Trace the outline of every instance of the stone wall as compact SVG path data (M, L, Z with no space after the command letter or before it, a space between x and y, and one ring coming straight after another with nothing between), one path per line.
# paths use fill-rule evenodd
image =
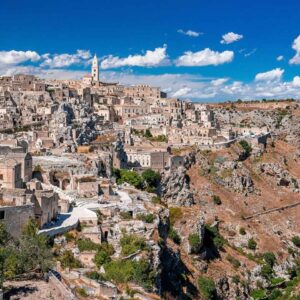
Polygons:
M12 236L17 237L19 236L24 226L29 220L31 218L35 219L34 218L34 207L31 203L27 205L19 206L0 206L0 222L4 223L4 226L5 224L7 230Z

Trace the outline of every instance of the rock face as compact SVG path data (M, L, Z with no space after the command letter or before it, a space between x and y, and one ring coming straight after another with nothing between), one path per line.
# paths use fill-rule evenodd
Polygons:
M233 279L226 277L221 277L216 283L216 287L217 293L219 298L218 299L235 300L237 299L244 300L250 299L250 292L247 286L242 284L238 282L233 282Z
M262 163L264 164L260 164L259 169L260 172L265 174L274 178L277 185L280 186L290 187L294 192L299 192L300 180L291 176L289 172L285 169L281 167L278 163Z
M169 171L163 174L162 178L161 187L161 191L163 198L169 205L186 206L191 206L194 202L194 195L190 189L189 178L186 172L186 168L182 166L175 171Z
M196 162L201 166L201 172L205 175L210 175L214 181L218 184L223 186L238 193L244 194L245 196L259 191L255 189L254 183L252 179L248 170L244 167L242 162L239 161L239 156L237 156L236 160L231 160L221 157L216 158L214 162L209 162L207 158L201 153L198 153L196 157Z
M87 145L97 137L97 132L95 128L95 121L92 117L86 119L81 128L80 132L76 141L78 145Z

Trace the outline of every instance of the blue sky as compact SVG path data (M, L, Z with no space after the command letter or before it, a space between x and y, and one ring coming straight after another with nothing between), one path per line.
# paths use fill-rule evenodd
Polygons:
M30 0L26 1L14 0L1 3L0 12L0 74L12 74L18 72L28 72L42 77L79 78L90 69L90 58L95 52L101 60L100 76L102 80L131 84L142 82L160 86L171 95L202 101L234 100L238 98L248 99L300 97L300 37L300 21L299 16L300 2L295 0L252 1L222 0L207 1L197 0L156 0L148 1L136 0L118 1L108 0L72 1L62 0L42 1Z

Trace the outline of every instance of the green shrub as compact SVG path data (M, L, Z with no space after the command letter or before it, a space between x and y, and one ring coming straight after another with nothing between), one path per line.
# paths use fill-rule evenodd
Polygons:
M248 248L251 250L256 250L257 246L257 242L252 238L251 237L248 241Z
M215 195L213 195L213 201L215 205L221 205L222 203L222 202L219 196Z
M195 234L190 234L188 238L189 244L191 248L191 253L197 254L201 250L202 242L198 234L194 233Z
M112 281L116 283L116 284L125 283L132 281L138 284L147 289L149 289L153 286L155 277L151 265L148 261L142 259L142 260L138 261L126 260L118 260L112 261L105 265L105 275L106 280Z
M101 246L98 250L94 258L94 261L98 268L103 265L111 261L111 260L110 256L113 255L114 251L114 250L113 246L107 243L104 243L99 246Z
M76 287L76 294L77 292L79 296L82 297L87 298L88 296L88 295L85 289L83 288L78 287L77 289Z
M250 295L251 295L251 297L255 300L259 300L266 299L266 291L262 289L256 289L258 290L253 290Z
M246 235L246 232L245 228L241 227L239 230L240 235Z
M180 207L170 207L169 210L169 215L170 223L172 226L175 222L175 221L180 219L184 216L183 215L182 211Z
M120 217L124 220L131 220L132 218L132 213L128 211L121 211L120 213Z
M80 268L81 266L81 265L80 261L76 259L71 251L72 250L66 250L58 257L58 261L62 262L61 263L62 268Z
M179 235L176 230L172 227L171 226L168 233L168 237L173 240L173 242L179 245L180 245L181 241L181 239Z
M243 149L245 153L246 158L247 157L250 156L251 152L252 152L252 148L250 144L245 140L241 140L239 143L240 145Z
M205 232L206 236L208 236L212 241L214 245L217 249L221 249L224 245L225 244L225 240L220 234L217 227L213 227L208 224L206 224L205 227Z
M269 278L270 280L273 274L273 270L272 267L268 264L264 264L262 267L261 272L262 277L264 277L264 278L269 280Z
M146 170L142 172L142 177L143 179L149 187L157 187L159 185L161 177L159 173L154 171L151 169L146 169Z
M201 293L205 300L211 300L215 298L216 291L215 284L213 280L207 277L201 276L198 280L198 285Z
M298 236L296 236L292 238L292 241L295 246L300 248L300 237Z
M274 253L270 252L267 252L263 254L263 258L266 263L267 264L271 266L272 267L273 267L276 261L276 257Z
M152 196L151 202L154 204L161 204L162 202L160 197L156 196L154 196L153 198Z
M75 238L72 233L68 232L67 231L64 235L64 237L65 237L67 242L69 242L75 240Z
M237 269L238 268L242 265L241 264L237 259L230 255L227 255L226 258L233 266L233 267Z
M120 240L120 242L122 249L122 254L123 256L127 256L136 252L139 250L142 250L146 249L146 244L145 239L134 234L124 234Z
M76 241L77 246L80 252L87 251L94 251L98 250L101 245L99 244L94 243L92 240L88 239L80 239Z
M85 273L85 277L86 276L91 279L97 281L101 281L105 280L105 279L104 275L95 271L93 271Z
M150 214L152 213L148 214L138 214L137 217L138 220L141 220L147 223L153 223L155 218L154 214Z
M118 184L122 184L122 183L126 182L136 188L141 189L143 188L143 180L142 178L137 172L123 169L121 169L120 172L120 178L116 180Z
M34 167L33 172L39 172L39 173L43 172L43 169L42 168L39 164Z

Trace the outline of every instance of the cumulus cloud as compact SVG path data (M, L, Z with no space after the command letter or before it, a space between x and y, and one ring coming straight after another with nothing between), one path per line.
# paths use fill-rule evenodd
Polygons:
M180 28L177 32L181 34L186 35L192 37L198 37L198 36L203 34L202 32L198 32L190 30L185 31L181 29Z
M300 76L296 76L294 77L292 82L293 86L298 87L300 87Z
M167 50L167 45L162 46L164 47L155 48L153 51L148 49L144 55L129 55L128 57L122 58L115 56L110 55L104 59L101 63L101 68L104 69L117 68L127 66L150 67L163 65L168 63L168 57L166 52Z
M296 64L296 65L300 64L300 34L294 41L292 47L296 52L295 56L291 59L290 59L289 63L292 64Z
M33 51L20 51L13 50L9 51L0 51L0 64L3 65L15 65L26 62L27 61L35 62L39 60L40 59L40 55L37 52Z
M225 83L230 79L227 78L221 78L213 80L212 79L211 84L214 86L219 86Z
M243 37L243 35L232 32L229 32L227 33L222 36L222 40L220 42L223 44L230 44L238 41L242 39Z
M191 90L191 88L186 87L182 87L184 88L181 88L174 93L173 92L172 97L176 97L175 98L179 97L183 97L187 95L188 95Z
M276 60L279 61L283 61L284 60L284 56L281 55L277 57Z
M220 52L214 51L208 48L205 49L197 52L196 52L187 51L181 56L175 62L177 66L205 66L212 65L216 66L221 64L228 63L232 61L234 57L234 52L232 51L228 51Z
M258 73L255 77L255 81L276 81L281 80L282 76L284 72L284 69L277 68L266 72L260 73Z
M52 55L48 53L43 55L42 57L44 60L41 64L42 67L57 68L61 68L68 67L72 65L84 63L91 58L91 54L89 50L77 50L76 53L72 54L65 53L63 54L56 54Z

